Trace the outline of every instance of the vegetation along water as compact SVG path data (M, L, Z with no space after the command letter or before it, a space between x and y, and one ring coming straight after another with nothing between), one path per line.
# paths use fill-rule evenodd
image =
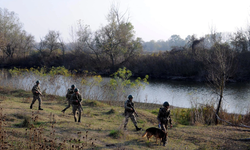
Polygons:
M146 42L136 36L134 27L125 14L121 15L118 8L112 5L107 16L107 25L101 25L97 31L91 31L89 26L80 21L71 30L72 39L67 43L62 39L59 31L49 30L47 35L41 37L39 41L35 41L33 36L25 31L16 13L0 7L0 66L1 70L0 81L0 149L7 149L152 149L249 149L250 145L249 140L250 117L249 106L250 52L249 27L246 31L240 30L232 34L220 33L211 28L211 33L200 37L189 35L184 40L178 35L173 35L166 41L154 41ZM156 118L160 108L165 101L169 101L173 128L167 130L169 139L165 147L160 146L151 141L147 141L141 137L145 130L150 127L158 127L159 123ZM72 84L76 85L83 98L81 107L83 111L81 122L75 123L69 110L62 114L61 110L68 104L65 100L66 91ZM133 94L137 113L137 131L132 130L132 124L128 124L126 131L122 130L124 122L124 102L129 94ZM38 79L41 84L41 92L43 96L43 109L37 110L30 109L30 104L32 100L31 88Z

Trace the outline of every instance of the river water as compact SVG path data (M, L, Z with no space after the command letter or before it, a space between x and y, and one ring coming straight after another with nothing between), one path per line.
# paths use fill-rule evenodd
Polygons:
M176 106L189 108L198 104L209 104L213 103L217 105L219 97L211 86L204 83L197 82L181 81L151 80L144 90L140 92L140 98L143 99L146 95L149 102L159 103L163 103L164 101L168 101L171 105ZM227 112L234 113L239 113L244 114L249 111L250 101L250 83L227 83L224 92L223 105L223 109L227 109Z
M123 95L119 95L116 91L108 91L101 86L98 87L93 84L94 82L93 80L89 79L88 85L80 85L81 79L73 79L70 77L66 77L58 76L57 78L51 79L48 77L39 77L32 75L24 75L26 76L11 78L1 78L0 83L2 85L14 86L14 87L30 91L36 80L39 79L41 82L41 87L42 91L49 94L53 94L61 96L65 96L68 88L74 83L80 90L84 97L91 99L106 100L110 98L106 95L112 95L109 93L113 93L112 96L121 97L121 99L116 100L126 100L126 96L129 94L134 94L134 101L141 102L162 104L163 102L168 101L171 105L181 107L190 108L197 105L202 104L210 104L212 103L216 105L218 102L218 95L214 94L213 88L209 87L206 83L183 81L155 80L149 80L149 84L145 84L145 89L142 89L135 91L126 90ZM224 93L223 105L223 109L226 109L230 113L239 113L244 114L249 111L250 101L250 83L230 83L226 85ZM103 78L103 84L108 82L111 78Z

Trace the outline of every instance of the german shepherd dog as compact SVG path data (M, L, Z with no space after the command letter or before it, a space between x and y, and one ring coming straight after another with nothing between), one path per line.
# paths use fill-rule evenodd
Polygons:
M165 144L165 143L167 136L168 133L165 133L163 130L153 127L150 128L146 129L146 132L141 136L143 137L147 136L148 141L152 136L155 136L156 140L156 144L157 143L157 139L161 139L160 146L162 141L164 146Z

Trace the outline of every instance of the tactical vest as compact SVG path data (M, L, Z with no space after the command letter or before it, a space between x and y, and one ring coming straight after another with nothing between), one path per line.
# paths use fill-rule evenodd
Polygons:
M168 122L170 115L170 110L169 109L167 110L164 108L160 108L160 113L159 118L162 123L168 123Z
M40 94L41 93L36 93L36 91L40 91L40 87L38 85L34 85L31 91L32 91L33 95L35 96L39 96Z
M71 103L74 105L79 105L80 103L80 92L77 96L74 92L72 96L73 98L72 100L71 98ZM78 102L75 102L75 100L78 100Z
M72 94L74 93L73 89L68 89L68 91L66 95L66 98L70 99Z
M134 103L132 101L128 100L127 101L127 107L132 107L130 106L134 107ZM127 109L125 109L125 112L133 112L133 110Z

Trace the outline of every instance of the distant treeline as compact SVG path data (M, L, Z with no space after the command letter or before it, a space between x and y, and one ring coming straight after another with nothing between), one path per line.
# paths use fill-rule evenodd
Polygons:
M188 50L172 51L158 52L150 54L141 54L134 57L130 59L123 64L116 64L114 70L125 67L133 72L133 76L140 77L145 77L145 75L149 75L150 78L156 78L165 79L180 80L205 81L207 76L207 72L202 61L195 59L191 49L186 49ZM10 68L17 67L22 68L41 67L45 67L49 68L53 66L57 67L60 66L64 66L71 71L76 70L79 72L83 72L86 70L97 73L98 74L107 76L113 73L111 65L112 64L108 59L104 58L98 60L92 58L89 54L83 53L77 54L71 52L64 54L64 56L60 53L55 53L51 54L47 53L42 54L40 53L34 53L28 56L19 58L6 59L0 63L1 68ZM245 81L250 80L250 68L249 70L250 62L250 52L250 51L237 53L235 65L236 69L234 72L233 76L229 77L232 81ZM4 60L3 58L0 60Z
M126 67L133 72L133 76L138 76L143 77L148 74L150 78L161 78L179 80L186 80L205 81L209 74L214 80L216 73L233 81L245 81L250 79L250 73L249 69L250 63L250 30L245 31L240 30L235 33L228 34L224 34L213 31L203 37L198 38L194 35L186 37L184 41L179 35L173 35L167 40L144 42L141 38L135 37L133 25L124 16L120 16L118 11L115 7L111 7L107 20L109 24L99 27L101 28L94 32L90 30L89 26L84 24L80 20L75 27L72 27L71 34L72 38L70 42L64 42L59 31L49 31L39 42L35 42L33 36L22 29L22 25L14 12L10 12L6 9L0 9L0 68L11 68L15 67L24 68L53 67L63 66L70 70L78 70L78 72L82 72L86 70L102 75L110 75L115 72L120 68Z

